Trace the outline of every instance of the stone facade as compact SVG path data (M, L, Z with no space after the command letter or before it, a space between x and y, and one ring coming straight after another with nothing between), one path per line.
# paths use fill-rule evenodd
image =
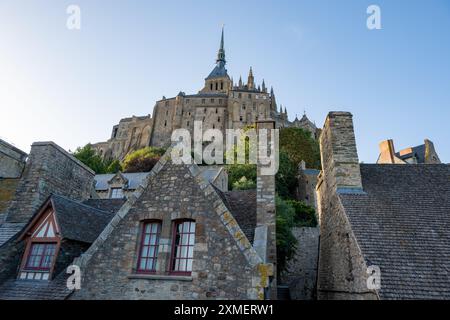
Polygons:
M128 153L145 147L150 145L150 137L153 127L153 120L151 115L139 117L135 116L128 118L121 119L119 123L113 127L110 139L108 141L94 144L93 147L97 152L101 156L108 159L117 159L122 160Z
M5 141L0 139L0 179L5 178L20 178L25 165L25 162L27 155L26 153L18 149Z
M316 189L317 181L320 170L314 169L307 169L304 161L302 160L298 168L298 187L296 193L296 199L304 202L315 209L317 213Z
M393 140L392 139L383 141L379 144L380 152L377 162L377 164L439 164L441 163L438 155L435 149L433 142L427 139L424 140L424 144L415 147L411 147L403 149L398 152L395 151Z
M367 289L367 266L364 260L339 197L339 192L363 193L359 164L353 126L352 115L347 112L329 112L320 139L321 158L323 170L319 178L317 186L317 191L319 214L319 221L321 232L318 272L317 295L318 299L377 299L376 293Z
M35 142L32 146L22 178L19 183L13 200L6 216L6 222L13 223L25 223L30 219L32 215L51 193L55 193L66 196L72 199L79 200L88 199L92 194L94 178L94 172L86 166L53 142Z
M291 300L316 300L316 291L317 271L319 247L319 228L315 227L301 227L299 228L294 228L292 232L297 240L297 246L294 257L289 261L288 261L286 270L280 275L280 282L289 287Z
M150 173L143 184L121 209L86 253L76 260L83 273L82 289L73 295L73 299L263 299L265 288L269 286L269 277L273 276L273 267L263 261L244 234L237 223L212 186L203 178L197 165L175 165L170 162L168 151ZM193 255L192 273L188 276L178 276L170 272L170 255L173 239L173 223L180 219L191 219L195 221L195 244ZM157 258L156 271L150 275L137 272L138 247L143 221L156 220L162 222L162 227Z
M152 117L148 116L142 118L122 119L118 125L113 127L113 132L109 141L94 144L93 146L97 153L107 158L123 159L127 153L141 147L146 146L168 147L171 143L171 137L173 130L181 128L189 129L193 138L194 122L198 121L203 125L200 130L215 129L220 130L224 134L226 129L240 129L253 124L259 120L274 120L277 128L290 126L302 128L312 133L313 138L317 136L317 129L313 123L307 119L306 115L300 120L289 122L286 108L278 108L273 88L269 92L264 80L261 85L257 85L251 68L246 82L240 78L237 83L229 76L225 67L226 63L223 34L216 62L216 66L205 80L203 88L196 94L187 94L180 92L176 97L168 98L164 97L154 105Z

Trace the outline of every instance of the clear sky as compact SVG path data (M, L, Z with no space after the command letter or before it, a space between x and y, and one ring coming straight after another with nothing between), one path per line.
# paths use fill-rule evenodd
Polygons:
M239 1L235 0L219 1L187 0L180 1L32 0L0 0L0 137L27 151L33 141L51 140L70 150L90 142L94 143L108 139L112 128L122 117L151 114L155 101L164 96L174 96L180 91L194 93L201 89L204 79L213 68L219 43L221 25L225 23L225 43L228 73L238 80L240 74L245 78L251 65L258 84L264 79L269 87L273 85L278 102L286 106L291 120L306 110L308 117L321 127L328 111L349 111L353 113L360 160L369 163L377 161L379 140L393 138L397 149L422 144L425 137L432 140L443 162L450 162L450 0L411 1L350 0L342 1ZM367 6L377 4L381 9L382 30L367 30ZM66 7L76 3L81 9L81 31L68 30Z

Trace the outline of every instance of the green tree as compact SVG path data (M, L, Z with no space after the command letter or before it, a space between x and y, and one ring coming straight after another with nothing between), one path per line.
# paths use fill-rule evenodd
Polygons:
M107 167L102 159L99 155L97 155L91 144L88 144L83 147L78 147L74 153L73 152L73 156L79 160L92 169L95 173L100 174L106 173L106 169Z
M146 147L128 154L125 158L122 165L124 172L147 172L151 170L155 164L159 161L160 157L167 151L163 148L151 147Z
M278 274L285 270L287 262L294 256L297 245L297 240L293 234L292 229L295 225L294 221L295 217L295 209L287 202L279 197L276 197L276 236L277 254Z
M111 163L107 166L106 171L108 173L116 173L120 171L122 171L122 167L120 161L116 159L116 160L111 161Z
M280 129L280 151L285 151L292 163L297 167L301 160L305 161L308 168L313 168L320 169L320 150L319 146L318 141L311 137L311 133L300 128L284 128Z

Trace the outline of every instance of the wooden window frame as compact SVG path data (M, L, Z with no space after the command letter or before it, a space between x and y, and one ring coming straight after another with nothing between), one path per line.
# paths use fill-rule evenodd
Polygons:
M162 220L145 220L141 222L141 231L139 244L138 251L138 256L136 268L136 273L143 274L155 274L157 271L156 266L158 258L159 248L159 244L161 235L162 227ZM145 231L147 225L152 224L158 224L156 243L155 245L145 245L144 243L145 237L147 234ZM154 268L150 270L146 269L141 269L141 263L142 259L149 259L149 258L154 260ZM155 247L154 255L152 257L146 256L148 257L142 257L142 250L144 246ZM149 235L156 234L154 233L149 233Z
M175 264L177 259L186 260L192 260L193 265L194 256L195 240L196 231L194 228L194 232L190 232L190 225L189 228L189 232L186 232L189 234L188 241L188 245L180 245L183 246L192 247L192 258L186 257L178 258L174 255L176 255L176 248L178 247L175 242L176 242L177 232L177 226L186 222L195 223L195 229L197 225L194 219L179 219L173 221L172 232L172 242L170 259L169 270L169 275L186 276L190 276L193 271L183 271L175 270ZM189 241L191 236L195 237L194 238L194 244L190 246ZM185 232L181 232L181 234L186 234ZM189 253L189 247L188 250ZM186 264L187 267L187 261Z
M24 266L22 270L23 271L35 271L50 272L56 259L58 244L56 241L30 241L29 249L26 256L24 256ZM38 257L40 257L39 266L37 267L32 267L28 265L30 261L30 259L32 255L32 250L34 246L40 246L38 245L44 246L42 254ZM42 267L42 264L44 259L47 248L47 247L51 245L55 246L54 247L54 252L51 258L50 266L46 267Z

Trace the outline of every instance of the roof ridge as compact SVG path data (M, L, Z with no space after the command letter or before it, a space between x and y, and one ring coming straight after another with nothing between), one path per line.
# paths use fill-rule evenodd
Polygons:
M51 198L55 196L58 197L62 198L78 205L91 209L100 213L105 214L110 216L111 214L110 212L104 211L91 206L87 205L83 203L58 194L53 194L49 197ZM87 200L82 200L85 201L90 199L85 199ZM109 199L104 199L107 200Z

